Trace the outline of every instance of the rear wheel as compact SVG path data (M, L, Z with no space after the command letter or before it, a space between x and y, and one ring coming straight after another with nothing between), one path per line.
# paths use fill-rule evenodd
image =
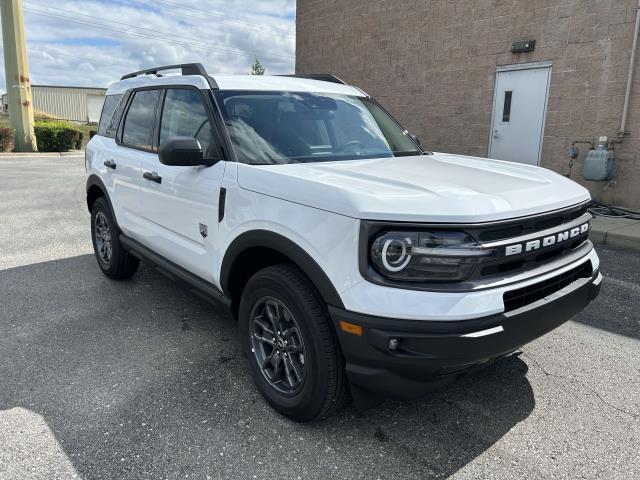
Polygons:
M94 202L91 212L91 225L92 239L94 250L98 264L103 273L109 277L115 279L123 279L130 278L136 271L139 265L139 260L128 253L124 248L120 242L116 225L105 197L100 197Z
M239 326L242 348L248 360L250 373L258 389L275 410L294 420L303 422L317 420L330 415L343 404L347 390L343 361L339 346L324 304L304 275L295 267L285 264L268 267L258 272L247 283L242 296L239 312Z

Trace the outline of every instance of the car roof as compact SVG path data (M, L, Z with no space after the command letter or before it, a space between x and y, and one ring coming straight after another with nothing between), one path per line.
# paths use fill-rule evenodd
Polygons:
M216 82L220 90L284 91L340 94L363 97L367 95L358 88L344 84L297 77L262 75L210 75ZM149 74L126 79L115 82L108 87L107 95L121 94L130 89L151 86L174 85L187 85L202 89L210 89L210 85L203 76L197 75L168 74L160 76Z

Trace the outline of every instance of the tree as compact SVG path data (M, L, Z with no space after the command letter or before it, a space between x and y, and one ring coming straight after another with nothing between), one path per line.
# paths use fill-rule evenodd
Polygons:
M265 71L265 69L262 65L257 57L255 57L255 62L251 67L251 72L250 70L251 75L264 75Z

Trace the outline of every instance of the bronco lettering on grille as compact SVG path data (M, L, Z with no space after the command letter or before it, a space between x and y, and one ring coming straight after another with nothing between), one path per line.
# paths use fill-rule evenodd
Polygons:
M504 256L510 256L533 251L552 246L576 237L589 231L590 225L588 222L571 229L559 232L543 237L525 242L512 244L505 247Z

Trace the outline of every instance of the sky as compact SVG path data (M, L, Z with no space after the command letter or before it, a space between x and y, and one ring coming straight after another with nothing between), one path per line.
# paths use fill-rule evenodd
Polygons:
M169 64L201 62L210 74L247 74L256 56L265 67L268 74L293 73L295 62L295 0L23 0L26 36L31 84L105 87L125 74L140 69ZM0 57L0 91L5 92L4 58Z

